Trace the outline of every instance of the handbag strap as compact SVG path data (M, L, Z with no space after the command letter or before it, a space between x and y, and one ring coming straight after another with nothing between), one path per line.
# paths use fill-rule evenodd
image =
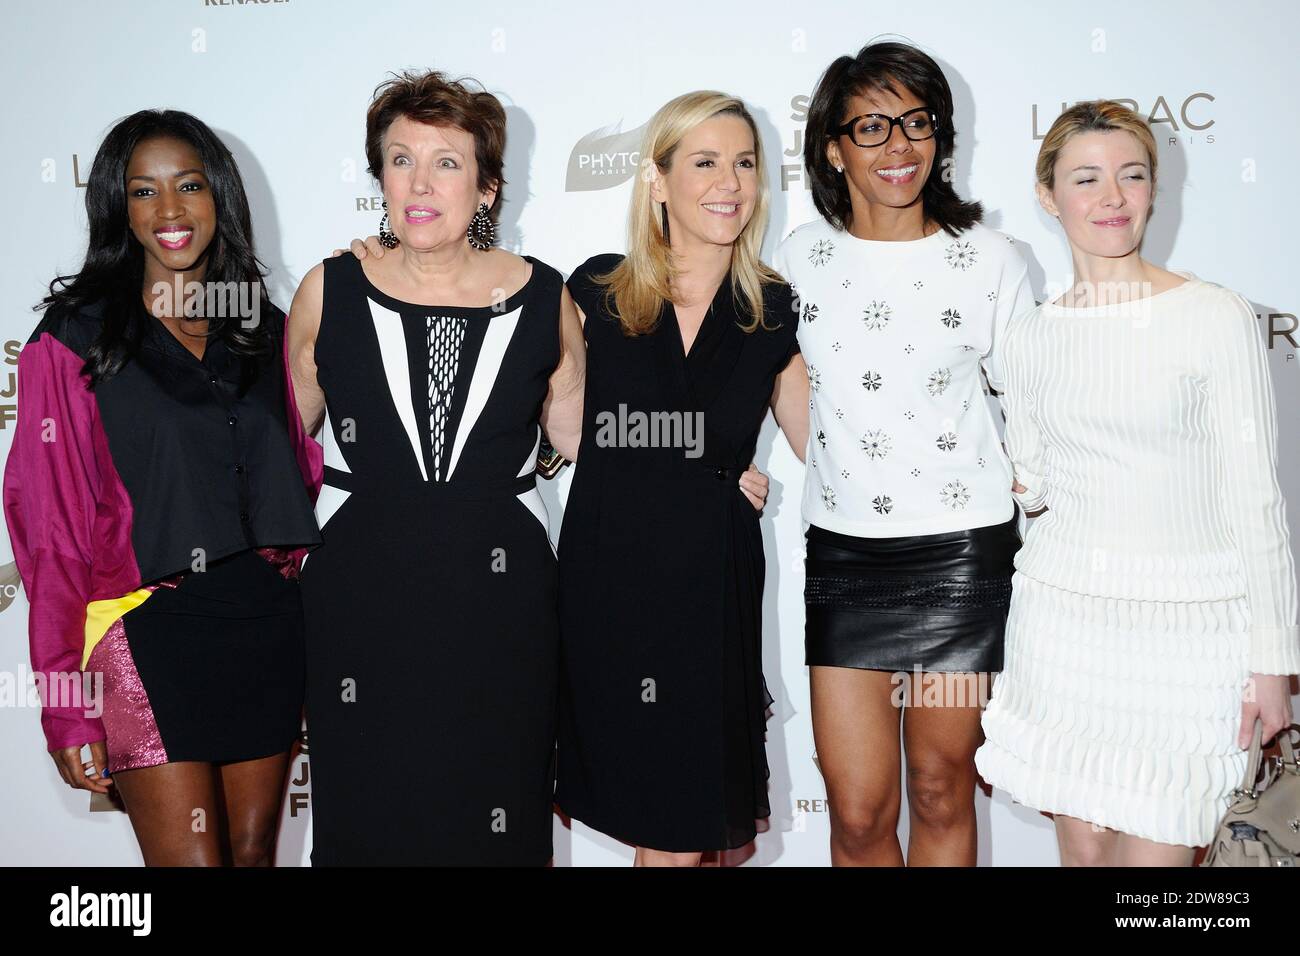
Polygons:
M1245 794L1252 797L1257 796L1256 786L1260 769L1262 753L1262 721L1258 716L1255 722L1252 742L1249 752L1247 768L1241 785L1233 794ZM1283 763L1300 768L1291 739L1292 727L1288 726L1278 733L1278 739Z
M1259 774L1262 750L1262 720L1257 717L1254 726L1253 736L1250 748L1247 766L1243 780L1235 794L1245 794L1253 797L1257 795L1255 789Z

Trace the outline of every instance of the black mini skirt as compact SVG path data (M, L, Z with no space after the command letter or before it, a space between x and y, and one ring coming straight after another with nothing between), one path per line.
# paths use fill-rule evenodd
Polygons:
M896 671L989 672L1002 670L1005 624L1010 598L1014 556L1021 546L1017 509L1009 521L998 525L928 535L882 538L847 536L810 525L806 534L805 633L805 664Z
M302 604L289 553L268 548L269 557L250 549L210 562L202 573L187 571L150 589L150 595L114 621L88 658L86 671L103 675L103 721L110 773L184 761L223 763L255 759L289 751L301 729L306 665Z

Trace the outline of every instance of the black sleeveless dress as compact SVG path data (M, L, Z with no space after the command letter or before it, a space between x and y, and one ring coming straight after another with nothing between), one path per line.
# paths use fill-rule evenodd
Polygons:
M655 331L626 338L592 278L613 269L620 257L606 254L587 261L569 278L569 289L586 316L587 376L582 443L562 525L559 549L562 664L556 800L566 814L627 843L659 850L687 852L735 848L755 838L757 820L770 816L765 749L766 710L771 701L761 673L762 594L765 568L759 516L736 483L750 463L777 376L798 349L792 291L784 284L765 286L765 325L780 327L744 332L726 276L687 355L671 304L665 306ZM687 436L684 417L677 447L652 446L648 429L637 436L638 412L700 416L702 435Z
M301 580L307 631L307 718L312 790L313 864L544 865L552 855L553 740L557 672L556 565L534 472L542 405L559 355L560 274L536 259L527 285L496 308L430 307L397 301L373 287L352 255L325 260L322 318L314 355L328 410L320 435L325 455L324 486L316 509L324 543L304 563Z

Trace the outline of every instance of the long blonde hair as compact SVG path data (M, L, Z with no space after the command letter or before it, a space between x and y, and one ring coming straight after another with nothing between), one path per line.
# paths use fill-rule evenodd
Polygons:
M646 334L655 328L665 302L672 300L672 288L678 273L665 232L667 211L657 212L651 193L651 161L661 173L669 171L676 149L688 132L703 122L719 115L735 115L747 122L753 135L759 195L752 215L732 247L731 290L740 311L751 316L750 324L740 326L748 333L763 325L763 285L784 281L779 274L761 262L760 255L770 202L759 133L752 115L740 99L717 91L695 91L676 97L658 110L648 124L641 146L642 171L635 181L628 220L628 253L612 271L594 279L606 287L606 304L618 319L626 336Z

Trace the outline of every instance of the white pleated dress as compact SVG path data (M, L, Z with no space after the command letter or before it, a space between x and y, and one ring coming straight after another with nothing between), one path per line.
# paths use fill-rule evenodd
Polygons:
M981 721L987 739L974 756L982 778L1026 806L1087 821L1161 843L1198 846L1208 843L1245 768L1246 752L1237 746L1243 690L1251 673L1300 673L1295 567L1276 469L1276 414L1272 386L1253 308L1234 292L1185 274L1186 283L1125 306L1064 309L1046 303L1013 323L1003 341L1007 445L1026 511L1049 508L1032 523L1016 559L1004 663Z

